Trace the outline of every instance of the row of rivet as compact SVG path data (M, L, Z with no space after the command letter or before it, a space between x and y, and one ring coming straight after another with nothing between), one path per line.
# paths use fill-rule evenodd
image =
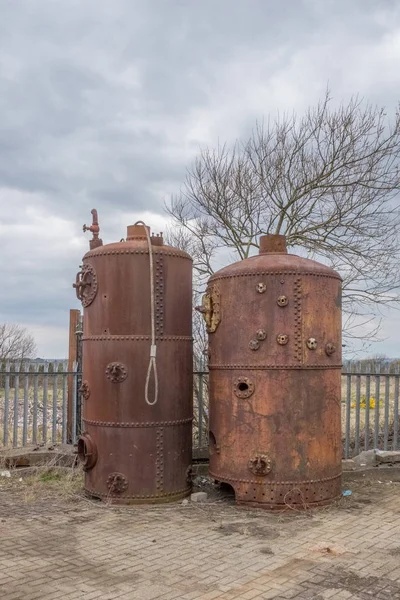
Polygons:
M236 273L225 275L215 275L210 278L210 283L218 280L235 278L240 277L245 277L254 276L258 277L267 275L268 276L298 276L300 272L296 271L260 271L256 272L244 272ZM322 277L332 279L332 278L341 281L340 275L330 274L331 273L312 272L306 271L301 273L302 276L307 276Z
M185 494L187 494L190 490L189 486L182 489L171 492L163 492L159 494L125 495L125 493L123 497L129 499L136 499L141 500L162 498L164 497L171 498L175 496L180 497ZM106 498L109 497L109 494L100 493L92 489L85 486L85 490L92 495L96 497Z
M83 416L83 421L88 425L98 426L103 427L110 427L133 428L147 428L164 427L168 427L180 425L189 424L193 421L193 417L178 420L150 422L111 422L92 420L87 419Z
M270 486L291 485L295 486L302 485L328 482L336 480L342 476L341 473L336 475L326 478L295 481L290 480L286 481L279 481L269 480L267 485ZM220 476L223 474L217 474L210 471L209 474L210 477L218 481L230 481L238 483L254 484L261 485L265 485L265 480L258 480L240 479L223 476Z
M163 259L159 256L156 260L155 288L155 295L156 317L156 335L161 336L163 333L163 312L164 308L163 303L164 287L163 274Z
M149 251L144 249L142 250L126 249L124 250L117 250L94 252L89 252L84 255L83 260L90 257L104 256L115 255L122 255L137 254L148 255ZM153 254L156 256L168 256L177 257L190 260L191 261L193 260L189 255L183 252L162 252L153 250Z
M163 464L163 429L158 427L156 437L156 486L157 490L163 490L163 473L164 469Z
M296 363L290 364L273 364L208 364L208 370L301 370L309 370L332 369L342 369L342 363L334 364L323 364L325 365L317 364L305 365Z
M302 317L302 285L301 278L297 277L294 282L294 312L295 328L294 335L295 339L294 348L294 359L301 362L303 353L302 348L303 348L302 337L302 329L301 325Z
M151 340L151 336L128 335L94 335L90 336L86 336L81 339L84 341L147 341ZM156 336L156 340L161 341L183 341L192 342L193 338L190 336Z

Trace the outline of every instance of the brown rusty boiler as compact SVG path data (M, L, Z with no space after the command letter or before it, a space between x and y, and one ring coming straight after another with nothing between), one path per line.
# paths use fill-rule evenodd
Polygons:
M238 503L270 509L283 509L288 506L303 508L328 504L341 494L341 278L335 271L319 263L287 253L284 236L261 236L259 255L240 261L217 272L210 278L201 309L205 317L209 335L210 402L210 473L214 479L232 485Z
M121 503L152 503L173 501L188 495L191 488L192 426L192 260L186 253L163 244L162 235L150 236L149 229L141 223L129 226L126 241L104 245L100 239L96 211L92 211L94 218L90 229L94 234L90 250L85 256L74 286L84 308L82 397L84 432L78 440L78 454L85 471L85 488L91 495ZM153 267L152 280L150 274L151 262Z

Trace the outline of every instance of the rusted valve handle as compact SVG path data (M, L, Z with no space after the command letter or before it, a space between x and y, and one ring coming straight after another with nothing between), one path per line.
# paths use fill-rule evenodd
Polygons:
M76 290L76 295L79 300L82 300L83 296L83 291L87 286L91 286L91 282L86 280L88 273L83 271L81 271L77 273L76 277L76 281L73 285L73 286Z

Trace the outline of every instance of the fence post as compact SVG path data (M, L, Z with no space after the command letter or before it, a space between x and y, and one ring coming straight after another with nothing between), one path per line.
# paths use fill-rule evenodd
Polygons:
M77 350L76 367L75 369L76 373L76 390L75 394L76 412L76 428L78 428L74 430L74 435L80 435L82 431L82 395L80 390L82 383L83 359L83 347L82 343L83 333L83 315L80 315L76 331L76 346Z
M379 448L379 431L380 429L379 418L380 410L379 412L380 392L380 364L376 364L375 371L375 398L374 421L374 448Z
M80 316L80 310L76 309L70 309L69 330L69 343L68 366L68 372L72 373L74 363L77 359L77 341L76 332ZM67 438L69 442L72 440L73 433L72 416L74 399L73 401L74 381L75 375L68 375L68 391L67 414Z
M351 372L348 372L346 376L347 381L346 390L346 411L345 416L346 414L345 421L345 459L349 458L350 437L350 433L351 413L350 415L351 407L351 389L352 377Z
M198 422L199 432L198 436L199 444L199 448L202 448L203 436L203 378L204 374L203 371L204 369L202 356L200 356L199 361L199 381L198 404Z
M73 393L72 416L72 438L71 440L72 444L75 444L77 439L77 402L78 398L77 387L78 365L77 362L73 362L73 369L74 373L73 378L73 387L72 385Z
M397 363L395 367L395 379L394 402L394 412L393 435L393 443L392 450L398 450L398 437L399 415L399 364Z

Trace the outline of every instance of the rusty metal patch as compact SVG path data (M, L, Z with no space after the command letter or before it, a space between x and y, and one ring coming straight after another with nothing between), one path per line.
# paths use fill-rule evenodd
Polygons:
M209 433L209 449L210 455L215 454L220 454L220 445L218 444L214 433L210 430Z
M244 399L250 397L254 392L255 386L251 379L247 377L237 377L234 381L234 392L237 397Z
M272 464L270 459L267 455L263 454L257 454L248 461L248 467L251 472L255 475L261 476L265 476L271 472L272 468Z
M113 383L119 383L123 381L127 378L127 367L123 364L119 362L111 362L107 367L105 372L107 378Z
M207 332L210 333L214 333L216 330L220 322L220 294L219 289L216 285L212 285L207 288L206 292L202 298L202 305L195 309L202 313L206 324Z
M128 487L128 481L127 477L123 474L118 472L114 472L109 475L107 479L107 486L109 490L110 494L122 494Z
M96 445L89 434L85 432L79 438L77 444L77 454L80 461L84 470L87 471L93 468L97 461L98 455Z
M89 399L90 395L90 390L89 385L87 381L83 381L82 384L78 390L84 400L85 401L87 401Z
M78 272L76 276L76 280L73 286L75 288L77 297L82 303L83 307L88 307L93 301L97 293L98 286L96 273L94 268L91 264L87 263L82 266L81 271Z

